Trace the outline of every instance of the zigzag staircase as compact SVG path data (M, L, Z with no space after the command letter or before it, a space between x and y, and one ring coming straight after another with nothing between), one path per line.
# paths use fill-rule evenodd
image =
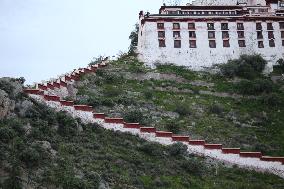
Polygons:
M53 81L37 85L36 89L25 89L24 92L28 94L32 98L53 108L57 111L65 111L71 114L75 118L80 118L85 123L97 123L106 129L114 130L118 130L122 132L127 132L138 136L149 141L157 142L164 145L169 145L177 142L181 142L186 145L187 145L189 153L195 154L200 156L209 157L222 162L244 168L262 172L268 172L284 178L284 157L277 157L265 156L260 152L245 152L238 148L225 148L220 144L214 144L208 143L204 140L191 140L189 136L180 136L170 132L162 131L158 131L153 127L144 127L137 123L127 123L121 118L109 118L103 113L99 113L94 110L92 106L84 105L75 105L73 101L67 101L62 99L64 95L51 95L54 94L59 94L55 91L66 91L68 86L79 80L80 76L91 73L95 73L97 69L107 66L108 61L106 60L98 64L90 66L86 68L81 68L70 73L64 75Z

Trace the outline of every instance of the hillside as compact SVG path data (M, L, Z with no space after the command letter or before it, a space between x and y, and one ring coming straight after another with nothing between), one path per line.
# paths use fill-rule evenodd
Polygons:
M10 79L0 79L0 100L1 104L0 131L1 136L0 145L1 149L0 153L0 188L154 188L275 188L284 188L284 181L280 177L240 169L236 167L227 167L210 159L197 157L186 153L186 146L179 143L167 147L157 144L148 142L130 134L108 131L95 124L84 124L78 119L74 119L64 112L56 112L48 107L35 101L22 93L22 80ZM76 95L68 98L76 98L77 102L85 102L94 106L96 110L106 112L110 115L122 115L128 121L139 121L145 124L172 130L176 128L178 133L189 133L197 137L208 137L218 136L216 140L226 140L225 135L230 129L226 129L222 132L213 126L211 120L216 119L216 125L226 118L219 115L214 115L202 110L212 102L220 103L225 106L223 112L227 111L227 107L216 97L198 94L196 88L187 83L174 85L178 82L177 77L169 76L176 80L169 82L153 80L138 81L133 79L133 75L140 73L137 77L141 80L141 75L154 71L145 69L133 57L125 57L113 62L107 67L97 72L96 77L92 75L86 75L74 84L78 90ZM184 100L194 99L190 104L190 111L184 107ZM185 85L186 92L178 93L174 87L181 91L177 85ZM237 127L239 133L249 137L249 133L243 133L242 127ZM281 147L270 152L281 154ZM186 71L187 75L201 78L193 73ZM202 117L205 121L203 127L198 120ZM161 70L172 70L172 68L160 67ZM162 90L169 84L173 85L165 91ZM200 109L200 117L195 113ZM195 125L186 125L195 121ZM167 126L167 119L172 119ZM206 130L210 125L212 130ZM211 124L205 125L206 121Z
M185 68L172 65L158 65L156 69L150 69L143 66L143 64L138 62L135 57L125 56L116 61L112 61L107 67L97 71L95 78L93 75L86 75L82 77L80 81L76 83L77 94L69 99L75 100L79 104L88 104L93 106L97 112L103 112L112 117L123 117L126 121L133 122L139 122L146 126L153 126L160 130L171 131L177 134L189 135L191 139L203 139L212 143L222 144L226 147L240 147L245 150L250 151L260 151L267 155L280 156L284 156L284 119L283 115L284 109L284 89L283 80L273 84L269 77L259 76L254 80L249 80L238 78L229 78L215 74L211 74L203 72L194 72L190 71ZM246 78L250 75L246 73ZM256 85L255 89L252 88Z

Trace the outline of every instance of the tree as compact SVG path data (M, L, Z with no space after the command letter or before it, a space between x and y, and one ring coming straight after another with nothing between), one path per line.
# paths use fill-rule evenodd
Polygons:
M138 43L138 39L139 25L137 22L135 25L135 29L131 32L129 38L131 41L129 48L129 54L134 54L135 52L134 53L136 46L137 48Z

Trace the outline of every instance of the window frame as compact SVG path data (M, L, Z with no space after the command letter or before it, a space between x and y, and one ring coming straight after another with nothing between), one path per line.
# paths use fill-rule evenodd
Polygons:
M216 40L209 40L209 48L216 48L217 44L216 45ZM212 42L213 44L214 45L211 44Z
M275 39L274 32L272 31L268 31L268 39Z
M274 39L270 39L269 42L269 47L275 47L275 40Z
M189 48L197 48L196 40L189 40ZM194 42L194 45L192 47L192 43L190 42Z
M189 31L189 38L194 38L195 40L196 36L196 32L194 31ZM192 32L193 36L190 35Z
M165 39L160 39L158 40L159 44L160 49L161 48L166 47L166 44ZM163 42L163 43L160 42L164 41Z
M221 30L229 30L229 24L227 23L221 23ZM224 26L225 26L225 27L224 28Z
M244 23L238 22L237 25L237 30L244 30Z
M158 31L158 38L165 38L165 31ZM161 37L160 34L163 33L163 35Z
M237 31L238 38L241 39L245 38L244 31ZM240 36L240 33L242 33L242 36Z
M244 48L242 47L246 47L246 41L244 40L238 40L238 43L239 47Z
M181 40L174 40L174 48L181 48ZM179 42L177 46L176 42Z
M195 23L194 22L190 22L189 24L188 22L188 29L191 30L195 30ZM191 24L193 27L190 27Z
M230 40L223 40L223 47L228 48L230 47Z
M262 41L258 41L258 48L264 48L264 42Z
M173 37L176 38L181 38L181 32L179 31L173 31ZM177 33L177 37L176 35Z
M229 32L230 31L222 31L222 39L228 39L230 37ZM226 34L226 35L225 36L225 34Z
M260 22L256 22L256 30L262 30L262 23Z
M207 30L215 30L215 26L214 23L207 23Z
M165 29L164 24L165 23L157 23L157 29ZM160 27L160 25L161 25L161 26Z
M180 30L180 23L173 23L173 30ZM177 26L179 27L174 27Z
M208 39L215 39L215 31L208 31ZM210 34L213 34L213 36L210 36Z

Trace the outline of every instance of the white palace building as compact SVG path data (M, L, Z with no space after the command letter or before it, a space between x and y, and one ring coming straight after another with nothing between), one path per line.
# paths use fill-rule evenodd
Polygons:
M261 54L269 62L267 70L271 70L273 65L279 59L284 57L284 0L197 0L185 6L162 6L157 14L144 13L141 11L139 15L139 29L137 53L140 60L151 66L157 63L165 64L170 63L186 66L193 70L202 70L218 64L226 63L230 59L234 59L243 54Z

